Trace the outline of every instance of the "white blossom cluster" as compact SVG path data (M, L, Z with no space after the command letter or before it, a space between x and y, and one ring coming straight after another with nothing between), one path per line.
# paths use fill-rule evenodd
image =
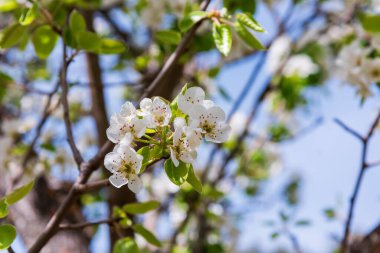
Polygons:
M212 101L205 99L205 91L199 87L192 87L181 92L172 104L160 97L148 98L143 99L140 103L140 109L136 109L134 105L130 102L126 102L122 107L119 113L112 116L110 122L110 126L107 130L107 135L109 140L116 144L114 150L110 153L106 155L104 163L106 168L113 174L109 179L112 185L118 188L126 184L134 192L138 192L142 186L142 182L138 175L142 166L143 156L137 153L134 148L138 142L147 144L152 149L158 145L162 151L162 156L168 155L177 168L181 162L193 164L197 156L197 149L200 145L204 137L206 141L220 143L226 141L230 131L230 127L225 121L225 114L221 107L215 105Z
M360 95L364 97L371 95L370 86L372 83L376 83L380 82L380 48L379 44L375 38L370 45L364 46L362 42L358 39L357 39L342 48L338 55L336 63L340 77L350 84L356 86ZM372 55L375 51L379 55Z

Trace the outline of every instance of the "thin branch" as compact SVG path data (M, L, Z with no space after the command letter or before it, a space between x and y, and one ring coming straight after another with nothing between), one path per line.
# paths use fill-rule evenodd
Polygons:
M11 246L9 246L8 251L10 253L15 253L15 252Z
M141 98L149 97L165 76L172 67L178 60L185 50L188 45L195 34L195 33L205 19L202 19L196 23L185 35L180 43L173 53L171 54L154 80L145 90L142 94ZM211 0L207 0L202 2L200 10L206 10Z
M359 134L359 133L348 126L340 120L338 119L334 119L335 122L346 131L351 134L358 139L363 142L365 141L365 138Z
M63 224L59 225L59 229L62 230L76 230L91 226L95 226L103 224L107 224L111 225L119 220L120 219L111 218L113 219L107 219L101 220L94 222L86 222L75 224Z
M64 62L63 67L61 73L61 80L62 98L63 114L66 131L67 136L67 140L69 144L75 160L79 168L80 166L83 162L84 161L81 154L78 149L75 143L72 130L70 117L69 112L69 106L67 97L68 95L68 86L66 76L67 78L67 69L70 63L67 59L67 49L65 43L63 46L63 60Z
M368 166L366 159L368 148L368 144L380 119L380 110L377 116L371 125L366 137L361 137L358 133L339 121L338 122L343 128L354 136L361 139L363 144L361 154L361 162L360 169L354 188L352 195L350 199L350 204L348 212L348 216L345 224L344 235L343 239L341 243L341 252L344 253L348 252L349 248L349 239L351 231L350 230L351 225L354 212L355 205L358 195L361 183L365 173L366 169Z
M75 188L78 193L84 193L97 190L102 188L105 187L110 186L110 182L109 179L105 179L97 181L86 183L88 184L81 184L76 186L76 188Z

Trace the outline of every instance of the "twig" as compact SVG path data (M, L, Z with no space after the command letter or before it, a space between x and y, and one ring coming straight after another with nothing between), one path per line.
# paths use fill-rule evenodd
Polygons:
M110 219L98 220L100 221L92 222L86 222L75 224L63 224L59 225L59 229L62 230L74 230L81 229L86 227L99 225L103 224L107 224L111 225L119 220L120 219L111 218Z
M86 184L77 185L76 188L75 188L78 193L83 193L92 191L97 190L101 188L106 187L110 185L110 183L108 179L104 179L98 181L90 182Z
M68 86L66 78L67 73L67 69L71 61L67 60L67 49L65 43L63 46L63 60L64 62L63 67L61 73L61 79L62 99L63 114L66 131L67 136L67 140L69 144L75 160L79 169L83 161L82 155L80 153L75 143L71 126L71 122L69 112L69 106L67 97L68 93Z
M354 210L355 205L362 180L365 172L368 167L366 160L369 142L380 119L380 110L378 114L365 137L362 136L358 133L340 121L339 120L335 120L342 128L354 136L362 141L361 162L360 169L354 188L352 195L350 199L350 204L348 212L348 217L345 224L344 235L343 239L341 243L341 252L344 253L348 252L349 246L350 228L353 216Z
M10 253L15 253L15 252L11 246L9 246L8 251Z
M172 67L178 60L185 50L188 45L195 34L195 33L205 19L201 19L187 32L178 46L173 53L172 53L163 66L161 70L156 77L152 83L147 87L143 93L142 92L141 98L149 97L165 76ZM211 0L207 0L202 2L200 10L206 10Z

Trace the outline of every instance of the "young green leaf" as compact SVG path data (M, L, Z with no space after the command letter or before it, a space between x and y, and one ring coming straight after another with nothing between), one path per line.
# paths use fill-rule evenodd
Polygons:
M114 246L112 253L138 253L140 252L138 247L136 243L132 238L127 237L117 241Z
M18 6L17 0L0 0L0 12L6 12L11 11L17 8Z
M101 40L101 44L99 52L101 54L119 54L125 51L125 47L123 43L117 40L105 38Z
M135 203L127 204L123 206L123 210L128 213L133 214L142 214L153 210L159 207L160 205L160 203L156 201L150 201L146 202L140 203Z
M80 31L77 35L77 39L78 47L87 51L96 51L100 48L102 41L101 43L101 38L95 33L87 31Z
M196 23L207 16L207 13L203 11L194 11L190 13L181 20L178 25L181 32L185 32L188 30Z
M12 205L20 200L26 196L32 189L34 185L34 180L32 180L32 181L16 189L9 194L5 196L5 197L7 201L8 205Z
M58 36L52 29L49 25L44 25L37 28L32 37L32 42L37 55L40 59L46 59L50 54L54 48L58 39Z
M198 193L202 193L202 184L196 175L195 176L194 170L192 165L190 165L189 168L188 176L186 180Z
M6 198L4 198L0 200L0 218L3 218L7 216L9 212L9 206L6 200Z
M215 23L213 25L213 30L212 34L213 36L214 42L217 48L223 55L227 56L229 53L231 49L232 43L232 38L231 27L227 25L223 24L220 25Z
M188 165L182 162L180 162L178 168L177 166L176 168L171 159L167 159L165 162L165 165L164 165L166 173L169 179L175 184L180 186L181 185L185 182L187 177L188 177L189 167Z
M5 49L10 48L17 44L21 39L24 36L22 36L25 32L26 31L26 27L19 24L14 24L0 31L0 48L4 48Z
M145 171L145 170L150 158L150 148L149 146L145 146L141 148L136 152L139 154L143 156L142 165L140 170L139 173L140 174Z
M260 50L264 50L265 48L261 43L261 42L254 37L240 22L236 22L235 24L235 28L238 35L247 45L255 49Z
M156 247L161 247L162 245L161 243L152 232L146 229L146 228L139 224L136 224L132 227L135 232L139 234L147 240L145 241L147 241L153 245L158 246Z
M247 13L240 13L238 14L237 15L237 20L242 24L249 28L255 30L253 31L261 32L265 32L264 28L253 18L251 14Z
M306 226L310 225L310 221L308 220L300 220L296 221L295 225L298 226Z
M375 33L379 33L380 31L380 15L378 14L367 13L363 13L359 15L359 19L365 31Z
M6 224L4 225L0 225L0 250L3 250L8 249L16 237L16 229L11 225Z
M27 9L24 10L21 15L19 19L19 23L22 25L26 26L31 24L34 20L36 17L38 9L38 7L36 3L34 3L31 8Z
M181 34L178 32L171 30L163 30L155 33L155 37L159 42L164 43L176 45L180 43L181 39Z
M69 26L71 30L72 31L76 33L76 32L85 31L86 29L86 24L85 20L81 14L76 10L75 10L71 13L69 21Z

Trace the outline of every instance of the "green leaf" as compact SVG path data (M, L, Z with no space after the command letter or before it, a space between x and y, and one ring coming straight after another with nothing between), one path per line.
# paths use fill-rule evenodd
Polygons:
M24 10L21 15L19 19L19 23L22 25L26 26L31 24L34 20L37 14L38 8L37 4L35 3L34 3L31 8L27 9Z
M72 32L77 33L75 32L85 31L86 29L86 24L85 20L81 14L76 10L75 10L71 13L69 21L69 26Z
M3 218L7 216L9 212L9 206L5 198L4 198L0 200L0 218Z
M101 44L99 52L101 54L117 54L121 53L125 51L125 47L123 43L117 40L105 38L101 40Z
M123 206L123 210L128 213L133 214L142 214L153 210L158 208L160 205L161 204L157 201L146 201L148 202L139 203L135 203L127 204Z
M114 246L112 253L138 253L140 252L138 247L136 243L132 238L127 237L117 241Z
M163 43L176 45L180 43L181 39L181 35L179 32L171 30L162 30L155 33L155 37L159 42Z
M196 175L195 176L194 170L192 165L190 165L189 168L188 176L186 180L198 193L202 193L202 184Z
M332 208L327 208L329 209L325 209L324 212L325 216L329 219L334 219L336 217L336 213L334 209Z
M139 224L137 224L132 227L134 231L144 237L146 240L147 241L153 245L158 246L156 247L161 247L162 245L161 243L152 232L146 229L146 228Z
M10 246L16 237L16 230L14 226L6 224L7 225L0 225L0 250L4 250L10 247Z
M95 33L87 31L80 31L77 35L77 39L78 47L87 51L95 51L101 47L102 42L100 37Z
M26 30L26 27L19 24L14 24L0 31L0 48L4 48L5 49L10 48L17 44L21 39Z
M240 13L238 14L237 15L237 20L242 24L249 28L255 30L253 31L261 32L265 32L264 28L253 18L251 14L247 13Z
M34 180L32 180L32 181L16 189L9 194L5 197L9 205L12 205L20 200L26 196L32 189L34 185Z
M213 25L213 30L212 34L213 36L214 42L217 48L223 55L227 56L229 53L231 49L232 43L232 38L231 27L227 25L223 24L219 25L215 23Z
M16 0L0 0L0 12L6 12L11 11L17 8L18 6L18 4Z
M277 232L275 232L271 234L271 238L274 239L278 238L279 237L279 233Z
M165 162L165 170L167 175L171 181L175 184L180 186L181 185L185 182L187 177L188 177L189 167L188 165L182 162L179 163L178 167L175 167L175 166L172 161L172 159L167 159Z
M236 22L235 24L235 28L238 35L247 45L255 49L262 50L266 49L265 48L261 43L261 42L254 37L240 22Z
M300 220L296 221L295 225L298 226L306 226L310 225L310 221L308 220Z
M359 15L359 19L363 27L367 32L380 33L380 14L366 13L362 13Z
M188 30L196 23L207 16L207 13L203 11L194 11L190 13L181 20L178 25L181 32L185 32Z
M145 170L150 158L150 148L149 146L145 146L141 148L136 152L139 154L143 156L142 165L140 169L139 174L141 174L144 170L145 172Z
M46 59L50 54L54 48L57 42L58 38L58 36L49 25L43 25L38 28L34 33L32 37L32 42L37 55L40 59Z

